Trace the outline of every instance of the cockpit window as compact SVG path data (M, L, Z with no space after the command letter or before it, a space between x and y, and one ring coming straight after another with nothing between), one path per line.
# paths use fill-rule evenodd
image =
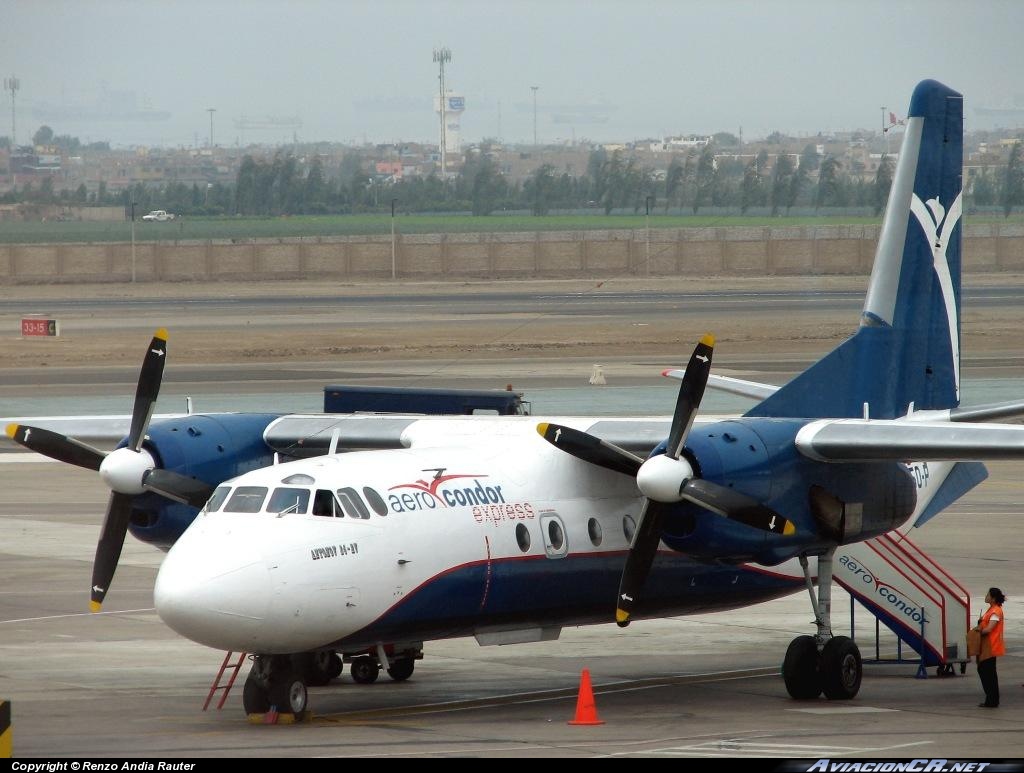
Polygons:
M366 506L355 489L346 487L338 490L337 494L346 515L352 518L365 519L369 519L370 515Z
M208 512L215 512L219 509L226 499L231 490L231 486L221 486L216 488L214 492L206 504L205 509Z
M310 494L309 489L301 488L279 487L274 490L267 505L267 511L273 513L306 513Z
M224 508L224 512L251 513L260 512L268 491L267 487L249 486L241 486L237 488Z
M375 489L368 487L363 487L363 493L372 509L380 516L386 516L388 511L387 506L383 499Z
M313 505L312 514L316 516L337 517L343 517L342 509L334 495L330 490L325 490L321 489L316 491L314 498Z

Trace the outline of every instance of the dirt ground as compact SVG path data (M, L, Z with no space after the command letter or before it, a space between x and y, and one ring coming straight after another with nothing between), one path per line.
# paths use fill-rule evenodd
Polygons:
M630 358L688 352L694 340L710 329L718 337L718 352L728 357L764 356L768 350L781 359L803 360L819 356L855 331L857 314L820 306L781 314L776 310L759 310L756 303L709 313L707 305L689 309L684 301L652 318L593 315L562 315L557 309L536 313L503 313L499 301L485 313L455 314L417 311L415 299L434 294L529 293L641 293L648 290L694 292L819 290L860 292L866 289L868 277L741 277L688 279L659 277L646 279L572 280L444 283L382 282L169 283L126 285L26 285L6 288L8 302L0 312L0 362L3 368L69 367L135 364L140 358L140 343L159 326L170 329L174 364L253 363L456 358ZM1010 300L975 310L962 310L962 349L967 356L1017 357L1024 353L1021 337L1021 312ZM140 304L61 313L62 336L55 339L21 339L19 317L67 299L138 300ZM361 307L347 308L333 299L380 294L411 299L408 309L400 304L388 309ZM309 302L309 308L293 307L281 312L236 302L271 296L301 297ZM998 286L1024 283L1021 275L999 274L965 276L965 286ZM225 303L197 309L186 301L199 298L223 299Z

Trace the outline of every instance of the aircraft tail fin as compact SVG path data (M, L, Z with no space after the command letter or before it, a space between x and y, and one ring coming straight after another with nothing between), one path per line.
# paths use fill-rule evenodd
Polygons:
M816 418L861 418L866 403L871 418L892 418L905 414L911 402L916 410L953 408L959 405L963 122L963 96L933 79L918 83L911 100L905 133L880 235L869 286L858 331L835 350L750 410L747 415Z

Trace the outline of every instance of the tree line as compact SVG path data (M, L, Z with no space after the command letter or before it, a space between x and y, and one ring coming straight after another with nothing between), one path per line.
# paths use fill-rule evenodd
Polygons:
M772 157L763 149L753 159L717 153L715 143L673 157L666 170L656 171L628 152L592 150L584 173L576 177L544 163L520 183L509 181L484 142L480 152L469 154L459 173L444 180L436 174L395 179L373 173L374 163L355 153L346 154L335 168L328 170L319 156L304 161L283 150L266 159L244 155L233 184L193 185L176 182L153 185L136 184L118 193L108 192L104 183L91 193L82 184L75 190L54 191L53 179L43 178L36 188L31 182L2 198L6 201L132 206L137 210L163 209L184 215L229 215L266 216L318 214L388 213L394 200L403 213L469 212L480 216L505 211L547 215L561 210L648 213L691 212L696 215L709 207L744 214L767 211L773 216L788 214L792 209L853 208L881 213L886 203L895 171L894 157L884 155L871 179L851 162L830 154L822 158L811 143L799 154L779 153ZM1008 216L1015 207L1024 207L1024 142L1016 142L1004 170L988 168L964 182L967 206L1001 207Z
M795 206L858 208L870 207L877 213L884 208L895 169L892 157L884 157L872 181L844 169L841 161L829 155L822 162L811 144L798 159L781 153L771 165L768 153L762 150L752 162L716 155L713 144L700 150L672 158L667 170L660 173L619 149L610 153L602 149L591 152L585 173L575 176L544 163L520 183L512 182L502 172L493 156L485 152L469 155L459 173L446 180L435 174L394 180L371 174L361 158L351 153L343 159L335 175L327 176L320 160L315 158L302 170L294 156L279 153L271 159L258 160L246 155L239 169L232 202L226 212L249 215L389 212L392 200L397 200L404 212L469 212L479 216L503 211L528 212L538 216L568 210L647 212L691 211L694 215L709 207L733 209L744 215L751 209L769 208L773 216L788 213Z

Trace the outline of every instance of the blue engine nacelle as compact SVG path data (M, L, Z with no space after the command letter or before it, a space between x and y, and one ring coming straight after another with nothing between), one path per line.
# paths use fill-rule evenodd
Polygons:
M200 414L154 422L150 425L144 446L161 468L200 480L213 486L250 470L270 465L273 461L273 453L263 441L263 431L279 414L239 414L204 415ZM133 537L166 549L182 534L198 513L197 508L174 502L152 492L134 497L129 528Z
M795 524L797 532L789 537L763 531L729 520L685 501L676 505L664 523L662 539L669 547L696 558L729 563L755 562L767 565L777 564L803 552L823 550L831 545L867 540L898 527L912 515L916 504L916 484L905 465L896 462L835 465L808 460L797 451L793 439L805 422L791 419L765 419L754 422L748 419L743 423L727 421L695 429L687 439L686 455L699 476L754 497ZM663 453L663 444L652 453Z

